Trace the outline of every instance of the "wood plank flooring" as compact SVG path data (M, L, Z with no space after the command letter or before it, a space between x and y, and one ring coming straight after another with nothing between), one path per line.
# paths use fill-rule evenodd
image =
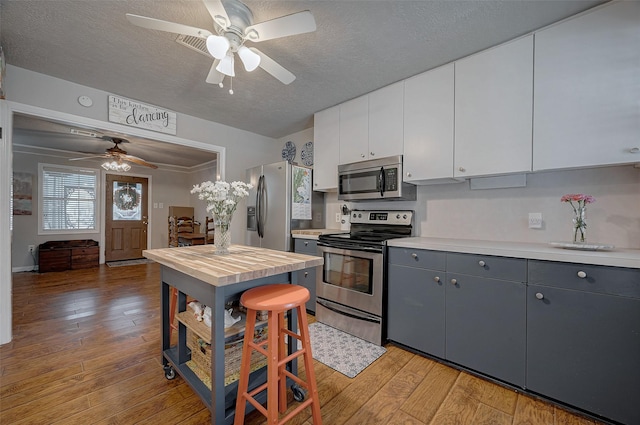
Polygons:
M29 272L13 274L13 341L0 347L0 424L210 424L209 412L180 376L171 381L166 380L161 367L159 319L159 267L156 263L124 267L110 268L103 265L98 268L41 274ZM352 380L314 360L321 402L324 425L400 424L411 425L508 425L595 425L593 421L388 344L388 352ZM289 423L310 425L312 421L308 409ZM247 417L247 424L254 425L266 423L260 415L254 412Z

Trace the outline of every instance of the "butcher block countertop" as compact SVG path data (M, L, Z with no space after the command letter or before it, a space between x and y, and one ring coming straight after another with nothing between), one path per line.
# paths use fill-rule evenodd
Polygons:
M552 261L633 268L640 268L640 250L630 249L615 249L611 251L588 251L565 249L539 243L508 242L473 240L422 237L412 237L410 238L400 238L388 241L388 246L408 248L477 254Z
M226 255L215 255L215 245L200 245L185 247L154 249L142 251L144 256L159 263L215 286L223 286L232 284L322 265L324 258L301 254L240 245L232 245L229 249L230 253Z

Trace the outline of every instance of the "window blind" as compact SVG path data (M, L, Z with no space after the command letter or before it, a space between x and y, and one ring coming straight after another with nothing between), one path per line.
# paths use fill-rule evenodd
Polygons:
M65 167L52 167L48 166L42 168L41 184L42 204L42 230L96 230L96 209L97 175L96 171L69 168Z

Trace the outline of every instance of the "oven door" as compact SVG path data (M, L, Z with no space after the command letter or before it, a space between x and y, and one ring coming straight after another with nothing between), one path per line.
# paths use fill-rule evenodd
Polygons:
M317 297L378 316L382 316L383 294L383 252L372 252L353 249L336 248L318 245L318 248L324 259L324 264L322 268L322 272L317 275L316 286Z

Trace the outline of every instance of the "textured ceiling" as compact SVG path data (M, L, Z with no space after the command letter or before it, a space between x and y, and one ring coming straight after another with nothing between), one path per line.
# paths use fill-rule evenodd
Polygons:
M317 32L255 44L264 52L298 77L287 87L260 69L248 74L237 65L233 94L204 82L213 60L174 42L177 35L135 27L124 18L127 12L212 30L212 19L200 0L46 0L0 0L0 35L7 63L165 108L277 139L312 126L313 113L392 83L521 35L601 3L597 0L580 0L378 1L245 1L254 13L254 23L309 9L317 21Z

